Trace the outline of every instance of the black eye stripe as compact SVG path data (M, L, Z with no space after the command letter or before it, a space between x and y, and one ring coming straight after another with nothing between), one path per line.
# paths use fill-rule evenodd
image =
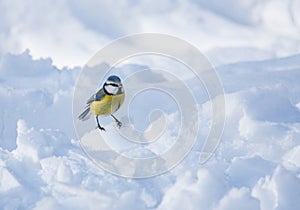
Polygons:
M110 85L114 87L119 87L119 85L114 83L105 83L105 86L109 86Z

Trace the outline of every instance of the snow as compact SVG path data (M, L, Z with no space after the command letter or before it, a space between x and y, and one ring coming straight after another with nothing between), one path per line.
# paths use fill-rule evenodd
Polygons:
M269 209L281 209L279 210L288 209L298 209L299 205L299 197L300 193L299 189L300 185L299 179L294 174L279 166L278 166L271 175L261 178L258 182L253 189L253 196L261 200L261 206L260 206L262 210Z
M297 170L299 168L300 164L300 146L296 146L291 149L292 150L287 151L285 155L283 157L284 162L283 163L285 167L291 170Z
M1 192L5 192L11 190L11 189L19 187L20 185L19 183L13 175L5 168L2 170L1 171Z
M216 210L224 210L228 209L235 210L241 209L254 210L259 210L260 208L259 204L260 204L259 200L252 197L251 194L250 190L248 188L244 188L236 189L238 188L233 188L221 199L218 205L215 209Z
M300 203L300 43L300 16L298 10L300 4L298 0L253 0L220 2L216 0L208 1L165 1L154 7L152 1L135 2L119 1L115 3L108 1L70 1L16 2L3 0L0 7L3 12L0 27L0 154L0 207L5 210L16 209L158 209L192 209L233 210L237 209L286 210L299 209ZM189 75L181 75L182 79L188 82L196 97L200 129L197 141L187 156L178 166L159 176L139 179L126 178L111 174L96 164L81 147L80 141L87 144L92 150L98 150L93 140L99 137L99 130L92 129L82 140L77 137L73 123L72 103L74 90L81 68L95 52L115 38L138 32L156 32L167 33L185 39L199 48L214 65L224 88L226 104L226 123L221 141L213 155L207 162L200 164L199 159L204 140L210 129L212 116L211 102L202 86L195 86L196 82ZM164 103L170 98L145 91L141 96L142 100L133 102L131 123L141 131L149 129L149 122L167 122L165 130L154 143L138 147L131 142L124 142L117 138L118 132L109 118L102 119L107 130L103 136L112 139L106 144L127 157L150 157L164 153L176 138L180 117L174 103ZM133 60L117 67L129 74L145 69L144 61ZM161 102L166 104L163 116L153 111ZM153 78L140 76L137 80L147 81L160 76L153 74ZM156 66L166 68L165 61L160 59ZM147 103L152 97L161 98L155 103ZM85 126L96 126L92 118ZM139 122L150 115L148 122ZM174 72L182 74L182 69L178 68ZM130 170L124 164L122 170ZM111 157L103 153L102 158ZM171 63L172 69L177 64Z

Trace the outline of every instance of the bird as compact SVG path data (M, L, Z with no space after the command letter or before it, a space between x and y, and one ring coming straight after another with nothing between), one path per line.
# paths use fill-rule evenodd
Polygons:
M78 119L84 121L90 118L91 113L95 116L98 128L102 131L105 131L105 128L100 125L98 117L101 116L106 116L110 115L114 119L119 129L123 124L113 115L121 106L124 102L125 97L125 93L123 85L120 78L115 75L110 75L107 79L100 90L99 90L94 94L87 100L87 104L84 110L78 117Z

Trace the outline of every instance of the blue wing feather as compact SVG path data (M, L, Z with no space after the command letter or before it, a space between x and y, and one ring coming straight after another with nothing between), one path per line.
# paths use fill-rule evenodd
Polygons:
M86 106L84 111L78 116L79 119L84 121L88 119L89 119L91 113L90 110L90 104L94 101L99 101L103 99L105 95L104 91L102 90L104 89L100 89L97 93L92 95L87 101L87 106Z
M105 93L102 88L97 92L98 93L92 95L87 101L87 104L89 104L93 102L94 101L99 101L103 99L105 95Z

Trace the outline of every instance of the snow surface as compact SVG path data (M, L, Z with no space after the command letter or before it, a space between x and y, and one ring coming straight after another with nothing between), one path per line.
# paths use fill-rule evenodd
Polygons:
M163 210L189 209L238 210L242 209L281 210L296 210L300 208L300 85L300 16L298 12L300 5L299 0L252 0L238 1L230 0L223 3L213 0L209 4L205 1L166 1L156 8L151 1L131 3L122 0L117 4L110 1L33 1L29 3L2 0L0 4L3 18L0 23L0 163L0 208L5 209L154 209ZM193 149L181 164L166 174L146 179L127 179L113 175L97 167L81 149L73 127L72 106L73 91L80 69L77 65L83 66L90 56L113 38L132 33L149 31L169 33L188 40L205 52L216 67L224 88L226 101L226 126L219 146L213 157L203 165L199 164L200 143L195 145ZM200 99L198 105L202 121L200 133L205 133L209 129L210 117L210 101ZM174 117L174 113L170 113L169 118ZM44 15L44 11L48 11L48 15ZM134 68L142 68L138 64Z

